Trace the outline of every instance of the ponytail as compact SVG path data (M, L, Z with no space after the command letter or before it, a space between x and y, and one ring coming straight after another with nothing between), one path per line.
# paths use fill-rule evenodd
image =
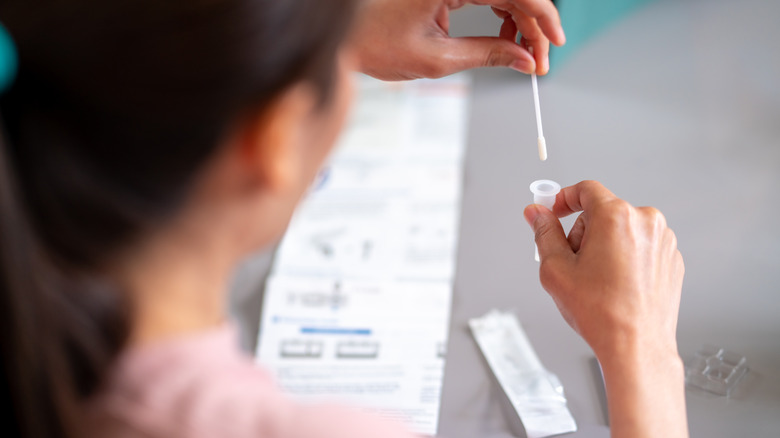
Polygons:
M4 431L27 437L78 436L85 399L99 390L106 371L124 345L130 329L128 295L104 274L121 255L178 212L203 168L217 153L225 134L242 114L267 108L282 91L300 82L313 85L325 102L333 91L336 53L350 28L357 0L231 0L201 1L117 0L113 1L73 0L43 7L31 0L0 0L0 18L14 39L18 60L11 88L0 94L0 302L2 389Z
M128 330L128 311L119 294L108 282L71 270L46 251L35 234L20 195L13 167L9 162L7 139L0 140L0 312L3 383L0 396L5 407L2 426L14 436L41 437L74 436L78 435L80 408L86 398L96 390L110 364L125 342Z
M110 283L81 272L53 253L37 234L18 177L8 133L4 128L8 114L3 107L0 113L0 230L0 343L2 381L0 395L4 407L1 427L13 436L42 437L79 436L81 406L87 397L96 391L107 369L124 344L129 330L127 307L122 301L122 294L112 290ZM0 22L0 93L5 100L18 71L18 56L14 42L5 26Z

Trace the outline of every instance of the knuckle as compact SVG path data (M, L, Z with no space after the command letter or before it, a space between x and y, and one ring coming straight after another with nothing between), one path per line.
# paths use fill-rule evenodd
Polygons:
M603 186L600 182L593 180L584 180L577 184L581 187L582 191L594 191L599 190L604 187Z
M616 199L611 201L610 202L613 213L619 216L624 217L630 217L634 213L634 209L631 204L624 200L620 199Z
M620 221L629 220L634 213L634 209L628 202L621 199L616 198L605 203L603 207L607 215L611 218L616 221Z
M599 205L593 209L594 222L595 220L614 230L626 230L632 226L632 217L634 214L634 208L627 202L617 198Z
M657 208L651 207L642 207L641 211L648 221L650 223L659 229L665 229L667 224L665 216Z
M536 18L540 17L546 14L547 10L541 2L531 2L526 5L525 9L526 15Z
M673 249L677 250L678 244L678 240L676 235L671 229L667 229L668 231L670 244Z

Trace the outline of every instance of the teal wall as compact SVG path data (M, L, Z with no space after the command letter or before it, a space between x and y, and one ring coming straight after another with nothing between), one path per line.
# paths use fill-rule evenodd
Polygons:
M566 58L576 51L591 38L623 17L629 14L638 7L654 0L556 0L555 3L558 8L567 38L566 44L562 47L555 47L551 48L550 61L552 66L558 66L564 62Z

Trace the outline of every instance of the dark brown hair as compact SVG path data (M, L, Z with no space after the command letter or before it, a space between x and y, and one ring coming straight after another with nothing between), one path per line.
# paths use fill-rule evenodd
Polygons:
M13 435L33 437L72 436L78 434L80 405L97 390L106 371L124 344L129 331L129 310L118 287L104 271L114 257L173 214L232 123L246 111L260 109L290 85L306 80L314 85L326 101L334 81L335 53L353 18L354 0L4 0L0 5L0 20L14 38L19 58L19 70L13 85L0 96L0 116L4 130L0 147L0 323L2 327L2 396L6 407L2 427Z

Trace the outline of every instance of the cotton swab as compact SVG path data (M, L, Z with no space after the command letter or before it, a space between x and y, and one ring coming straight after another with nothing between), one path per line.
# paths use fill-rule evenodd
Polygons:
M535 108L538 137L537 141L538 147L538 151L540 160L545 161L547 158L547 153L546 142L543 133L539 100L539 97L536 73L532 73L532 82L534 102Z
M541 161L545 161L547 158L547 153L546 142L543 133L541 117L538 88L537 75L534 71L531 76L532 85L536 119L538 138L537 140L539 157ZM529 53L533 55L533 47L528 47Z

